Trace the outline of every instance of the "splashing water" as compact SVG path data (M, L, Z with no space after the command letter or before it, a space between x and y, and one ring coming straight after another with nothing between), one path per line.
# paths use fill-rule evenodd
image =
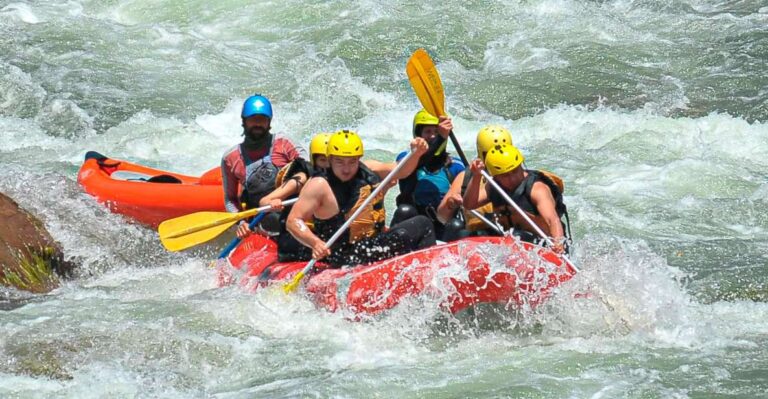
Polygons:
M760 397L767 391L768 339L767 207L768 179L768 80L764 60L768 58L768 11L762 1L575 1L392 3L370 1L230 3L123 0L108 2L76 0L64 3L27 1L0 4L0 188L41 219L69 256L83 264L74 278L46 297L4 290L0 321L0 393L2 397L533 397ZM488 123L508 126L529 167L551 170L563 177L575 241L574 259L581 271L537 306L480 306L451 317L438 306L451 292L443 277L467 275L466 259L439 259L446 265L431 281L435 295L409 298L385 314L353 323L349 314L320 312L304 296L271 295L237 287L217 288L216 272L205 267L231 236L181 255L165 253L152 231L106 211L76 185L76 174L86 150L186 174L197 174L219 164L223 151L240 140L239 106L253 91L269 95L276 111L272 129L303 143L315 132L349 127L362 132L370 158L389 161L409 142L413 114L420 108L404 75L405 60L418 47L425 47L438 64L459 144L472 156L476 132ZM507 263L507 251L496 248L482 253L495 272Z

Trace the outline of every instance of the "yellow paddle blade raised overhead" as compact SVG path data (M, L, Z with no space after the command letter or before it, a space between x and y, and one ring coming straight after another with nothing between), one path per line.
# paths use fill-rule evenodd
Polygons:
M435 117L445 116L445 97L442 83L438 72L433 61L424 49L417 49L409 59L406 66L406 73L413 89L425 110Z

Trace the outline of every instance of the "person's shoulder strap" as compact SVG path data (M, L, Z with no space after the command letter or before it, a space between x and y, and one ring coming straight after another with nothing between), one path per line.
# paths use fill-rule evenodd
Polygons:
M362 162L360 162L359 167L359 173L366 182L370 184L374 184L379 183L382 179L366 165Z
M525 198L530 198L531 190L539 175L537 170L526 170L528 173L528 175L514 191L511 198L517 198L521 196L525 196Z

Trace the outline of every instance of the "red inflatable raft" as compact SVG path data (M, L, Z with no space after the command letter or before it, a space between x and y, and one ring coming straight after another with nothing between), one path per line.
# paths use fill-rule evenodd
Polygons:
M455 313L479 303L499 303L517 306L527 305L534 307L547 297L553 289L573 276L575 271L550 250L509 237L472 237L454 242L443 244L368 265L341 269L325 269L305 277L304 286L307 293L317 305L330 311L341 309L360 315L373 315L394 307L408 297L427 295L437 298L443 309ZM219 265L219 285L232 284L237 278L239 284L257 289L278 281L286 281L305 266L307 262L277 263L276 243L260 235L250 235L230 254L229 261Z
M165 220L200 211L224 211L223 193L220 168L214 168L199 177L188 176L155 169L120 160L110 159L96 152L91 151L86 153L84 162L78 173L78 181L87 192L114 212L127 216L141 223L155 227Z

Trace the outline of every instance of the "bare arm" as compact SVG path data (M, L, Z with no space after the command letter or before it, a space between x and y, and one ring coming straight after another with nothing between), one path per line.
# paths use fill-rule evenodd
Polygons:
M463 203L463 199L461 193L461 188L464 180L465 172L461 171L454 179L448 191L437 208L437 218L441 223L445 223L453 218L459 208Z
M272 205L274 210L279 210L283 207L276 207L276 201L280 202L299 192L307 180L307 174L300 172L294 175L289 179L288 179L278 188L262 198L259 202L260 206Z
M363 162L371 171L375 173L381 178L385 177L393 170L396 163L386 163L375 160L365 160L361 162Z
M416 169L419 162L419 158L428 150L428 143L422 138L416 138L412 140L410 145L411 149L415 154L408 159L406 164L402 167L394 179L404 179L413 173ZM373 160L366 160L364 163L375 173L381 178L383 179L392 172L397 165L397 163L384 163Z
M320 209L323 204L323 199L329 195L333 195L329 186L326 180L321 178L311 178L306 185L306 189L302 190L297 201L294 205L287 218L286 225L287 230L302 244L312 249L314 258L320 259L330 254L330 250L325 246L325 242L312 232L305 223L312 219L315 214L315 210Z
M543 217L547 224L547 231L552 238L555 244L561 243L564 237L564 233L560 219L556 211L556 204L549 188L544 183L536 182L533 186L531 192L531 199L532 203L536 208L539 214Z
M468 186L463 198L463 202L465 209L475 209L484 205L489 201L486 190L481 187L482 178L480 171L485 168L483 162L478 159L475 159L470 166L472 173Z

